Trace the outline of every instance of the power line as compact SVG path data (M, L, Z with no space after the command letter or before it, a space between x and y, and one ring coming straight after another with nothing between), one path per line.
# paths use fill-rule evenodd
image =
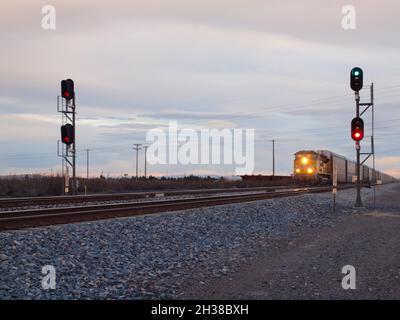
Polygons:
M287 131L286 129L284 133L293 133L297 135L293 138L283 136L278 140L285 143L285 140L298 140L302 138L306 139L311 136L316 137L323 135L331 135L335 134L346 133L348 130L341 130L333 132L328 132L308 133L303 131L313 131L328 130L347 127L349 125L339 125L326 128L316 128L293 130ZM20 160L39 159L43 159L58 158L57 156L51 153L39 153L34 155L30 154L25 155L21 154L7 155L0 157L0 160ZM105 147L101 148L93 148L89 150L97 153L115 153L115 151L123 151L128 152L130 148L127 144L126 146L115 148L109 148ZM398 128L400 125L395 124L388 126L379 126L374 129L379 129ZM375 122L384 123L391 122L400 120L400 118L395 118L397 119L381 120ZM324 139L324 141L337 141L342 139L339 137L337 138L328 140ZM256 128L256 131L261 131L268 130L270 129ZM381 132L378 137L384 135L393 133ZM83 149L79 151L85 151L88 149ZM266 138L260 138L263 140Z
M246 116L247 117L259 117L269 115L275 111L279 111L286 110L285 114L288 113L287 108L291 109L295 108L295 112L303 110L302 107L310 108L307 107L320 104L328 105L333 103L333 105L337 105L341 102L350 101L350 96L343 97L343 95L337 95L335 96L321 98L305 101L298 103L291 103L283 104L272 106L266 106L258 110L239 112L231 112L228 114L224 114L224 119L228 118L229 119ZM381 91L391 91L395 89L400 87L400 85L393 85L395 86L380 89L375 91L383 92ZM203 123L206 119L200 120L192 120L188 122L192 123ZM400 94L400 92L396 92L392 95L386 95L386 97L393 96Z

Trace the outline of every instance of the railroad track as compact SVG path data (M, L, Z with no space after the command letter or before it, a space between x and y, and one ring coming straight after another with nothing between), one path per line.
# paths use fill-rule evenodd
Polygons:
M325 192L331 190L329 187L316 187L314 188L303 188L281 191L266 191L257 193L234 195L222 195L202 197L186 199L177 199L137 202L129 202L114 204L103 204L80 206L48 208L16 211L2 212L0 215L0 231L13 230L34 227L77 222L98 220L147 214L211 206L268 199L273 198L294 196L309 193Z
M125 201L143 199L149 198L168 197L190 195L201 195L223 193L235 193L255 191L273 191L281 189L286 189L296 187L294 186L275 186L271 187L260 187L242 188L206 189L172 190L161 191L139 192L129 193L107 194L80 195L68 196L55 196L33 197L0 198L0 208L14 208L30 206L37 206L41 205L45 206L61 204L82 203L93 203L103 201Z

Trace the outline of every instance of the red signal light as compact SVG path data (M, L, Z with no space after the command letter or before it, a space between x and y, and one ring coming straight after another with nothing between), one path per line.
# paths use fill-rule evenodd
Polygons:
M363 132L360 130L354 130L352 136L353 140L358 141L362 140L363 138Z
M75 132L74 128L71 124L68 124L61 126L61 137L62 142L68 145L70 145L75 142L74 141Z
M354 141L360 141L363 139L364 135L364 124L362 119L358 117L357 117L353 119L351 123L351 136Z
M69 101L70 100L74 98L74 83L72 79L68 79L66 80L62 80L61 83L61 91L62 97Z

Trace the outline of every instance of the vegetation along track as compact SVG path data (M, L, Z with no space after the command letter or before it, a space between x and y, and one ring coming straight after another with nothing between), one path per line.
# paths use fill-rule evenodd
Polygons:
M267 199L271 198L284 197L299 195L306 193L313 193L330 191L330 187L315 187L313 188L300 188L282 191L268 191L256 193L232 195L221 195L193 198L151 201L137 202L129 202L114 204L103 204L80 206L64 207L27 210L4 212L0 214L0 231L12 230L42 226L96 220L147 214L163 212L210 206Z

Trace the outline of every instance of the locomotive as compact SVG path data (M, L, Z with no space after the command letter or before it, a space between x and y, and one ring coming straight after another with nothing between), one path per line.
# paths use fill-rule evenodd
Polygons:
M337 183L347 183L354 182L353 178L356 174L356 162L328 150L302 150L295 153L294 166L294 172L293 176L296 182L317 183L331 183L333 178L333 169L337 167ZM373 181L381 181L381 183L385 183L394 182L396 179L386 174L368 167L364 165L360 165L360 180L364 183L370 183Z

